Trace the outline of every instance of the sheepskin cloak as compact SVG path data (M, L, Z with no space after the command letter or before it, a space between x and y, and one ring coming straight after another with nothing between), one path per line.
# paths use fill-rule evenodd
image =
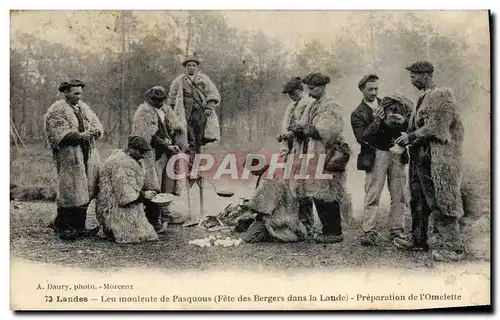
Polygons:
M435 190L435 198L437 203L443 214L460 218L463 216L463 210L460 190L462 175L462 146L464 130L452 91L446 88L434 88L425 95L421 104L418 110L414 110L410 119L409 128L410 135L414 135L416 140L411 144L418 144L419 141L425 140L430 144L431 156L431 174Z
M167 101L167 105L174 106L174 111L181 122L184 128L187 128L187 121L185 113L183 89L184 81L189 77L185 74L181 74L174 79L170 87ZM194 78L194 82L198 88L200 88L203 94L201 95L204 104L209 101L214 101L216 106L220 105L221 98L220 94L217 88L210 78L206 75L199 71Z
M314 100L305 94L298 102L292 101L287 107L283 119L281 127L281 133L284 134L288 132L288 127L293 124L299 121L302 117L304 111L309 104ZM282 149L289 149L290 153L299 153L299 144L295 139L291 145L291 150L288 141L282 141Z
M137 161L127 154L122 150L117 150L105 161L100 174L99 190L96 201L96 212L97 218L101 226L101 235L105 232L111 232L116 242L121 243L136 243L144 241L152 241L159 239L153 227L146 218L143 203L138 201L140 191L143 190L144 184L145 172L142 161Z
M100 162L100 157L97 151L95 138L90 141L90 148L88 161L86 170L84 161L83 152L80 146L60 146L60 143L67 134L73 132L79 132L78 120L71 106L63 99L61 99L52 104L49 108L44 117L44 121L45 131L55 160L58 178L57 181L57 206L63 208L68 208L86 205L96 196L98 182ZM103 128L95 113L91 110L89 106L83 102L79 102L85 131L99 130L99 137L103 136Z
M153 137L159 129L159 121L157 112L154 107L145 102L138 107L133 117L132 135L140 136L151 143ZM154 190L158 192L168 192L164 188L167 184L165 181L168 177L165 170L168 159L162 159L166 157L165 153L157 162L155 156L155 149L147 152L144 159L144 163L146 172L145 181L145 188L148 190ZM164 105L161 108L165 114L165 126L169 135L173 140L174 143L180 147L187 146L187 136L185 127L183 127L180 120L169 106Z
M315 156L310 162L309 178L305 179L294 179L294 176L300 172L295 170L291 177L290 182L292 192L297 198L301 199L306 198L322 200L326 202L337 202L342 203L346 197L346 176L345 172L328 172L320 167L320 171L332 178L330 179L315 179L316 165L321 154L325 155L327 151L326 145L338 141L344 141L342 130L344 126L342 116L341 108L333 98L324 96L308 105L304 111L300 121L312 125L317 132L317 136L308 138L302 153L310 154ZM300 169L300 166L295 166L295 169Z

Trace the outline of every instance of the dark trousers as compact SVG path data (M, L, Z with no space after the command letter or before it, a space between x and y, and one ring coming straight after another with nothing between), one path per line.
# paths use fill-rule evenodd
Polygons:
M314 222L313 209L313 204L312 200L306 199L304 200L299 200L299 220L306 228L308 232L312 231L313 226Z
M154 227L156 227L160 221L161 211L155 204L147 200L144 200L145 211L146 217L149 223Z
M463 250L463 246L460 232L459 221L457 217L445 215L437 204L435 191L431 173L431 159L429 147L421 147L412 156L410 163L410 177L411 199L410 203L412 219L412 234L414 245L428 247L429 233L434 233L440 243L435 243L435 247L451 250Z
M202 108L198 108L192 107L190 114L186 114L187 126L187 133L188 143L190 147L192 153L197 153L201 152L201 148L205 143L203 137L206 124L207 118Z
M57 207L57 214L54 223L55 228L58 232L62 232L66 230L74 230L80 232L84 232L85 228L88 205L77 207L65 208Z
M341 221L340 206L339 202L326 202L322 200L315 199L314 201L317 211L319 217L323 226L322 231L323 235L342 235L342 228Z

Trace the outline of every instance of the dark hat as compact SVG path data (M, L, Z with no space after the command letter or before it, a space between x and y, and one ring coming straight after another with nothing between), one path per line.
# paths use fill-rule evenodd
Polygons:
M379 80L379 77L375 74L367 74L362 77L358 84L358 88L361 90L363 89L367 82L372 81Z
M320 86L330 83L330 77L322 74L320 73L311 73L305 77L302 82L307 85Z
M434 71L434 67L430 62L426 61L418 61L407 67L406 68L407 71L418 73L428 73L432 74Z
M146 97L153 99L161 100L165 100L167 97L167 93L165 89L161 86L154 86L146 91L145 93Z
M189 56L187 57L186 57L182 64L185 67L188 62L196 62L199 66L200 62L196 56Z
M63 92L71 88L72 87L80 87L84 88L85 87L85 83L80 80L76 79L72 79L74 80L66 81L62 82L59 86L58 90L59 92Z
M143 138L139 136L130 136L128 139L128 146L129 148L133 148L138 150L147 151L151 150L151 147L147 141Z
M295 77L286 82L283 88L282 93L287 94L287 93L291 93L298 89L303 89L302 80L300 77Z

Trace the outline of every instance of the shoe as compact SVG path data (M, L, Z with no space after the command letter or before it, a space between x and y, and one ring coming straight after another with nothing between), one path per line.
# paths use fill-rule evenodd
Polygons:
M369 232L365 232L361 239L361 245L364 246L372 246L376 245L377 235L377 233L373 231L367 231Z
M391 241L395 239L396 238L405 239L405 240L409 239L409 238L408 234L404 233L405 232L401 229L396 229L391 231L389 237Z
M163 223L158 222L154 227L154 229L157 234L161 234L165 233L166 229L165 225L169 225L167 224L169 223L165 222L162 224Z
M316 235L314 238L315 242L320 243L339 243L343 241L344 239L343 235L325 235L319 234L321 235Z
M75 230L71 229L67 229L59 232L59 237L61 240L72 241L76 240L79 236L78 232Z
M90 237L96 235L99 231L100 228L98 226L91 229L84 229L83 231L79 231L78 233L79 237Z
M403 250L414 251L422 251L426 252L430 249L429 248L427 244L417 245L411 240L402 239L402 238L397 237L393 239L393 245L398 248Z
M466 254L462 251L444 250L437 249L432 251L432 257L434 261L441 262L449 262L451 261L456 262L464 259Z

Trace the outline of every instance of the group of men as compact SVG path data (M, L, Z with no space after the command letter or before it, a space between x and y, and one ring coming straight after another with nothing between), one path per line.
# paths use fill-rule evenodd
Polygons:
M80 99L85 85L81 80L64 81L58 89L65 96L50 106L44 118L45 128L56 165L58 178L57 197L57 214L53 225L61 239L72 240L98 233L117 242L126 243L154 240L158 239L157 234L164 231L162 222L176 217L162 216L162 209L151 201L159 193L180 194L180 189L177 180L170 179L166 169L169 158L180 152L188 154L192 160L201 150L202 146L214 140L204 135L208 117L215 117L215 109L222 99L212 80L198 69L200 62L195 56L184 59L185 72L174 79L168 92L161 86L154 86L145 92L145 101L137 109L133 117L132 130L126 149L116 151L102 163L97 150L96 141L104 136L103 128L96 114ZM96 198L96 212L100 226L89 231L85 226L88 204ZM196 182L201 185L201 178L188 181L189 188Z
M161 212L151 201L158 192L179 194L178 182L169 179L165 169L169 158L176 153L185 152L194 157L208 141L203 136L207 119L221 101L220 94L211 79L199 71L199 61L193 56L183 62L186 72L173 80L168 93L159 85L147 90L145 102L139 106L134 115L131 135L126 149L116 151L101 165L95 142L103 136L103 129L97 117L87 105L80 100L84 83L77 80L62 83L59 89L66 96L52 105L45 116L46 131L53 152L58 174L57 216L54 225L62 239L73 239L98 232L119 242L136 242L158 239L157 233L162 232ZM401 249L427 251L431 245L434 260L458 260L464 258L464 247L459 228L459 220L463 214L460 197L461 161L461 147L464 131L452 92L448 89L436 87L433 81L434 66L429 62L419 61L408 67L412 84L423 92L413 109L413 103L400 94L392 94L380 99L378 95L378 76L374 74L365 75L357 85L364 98L351 115L351 126L357 141L361 146L356 168L366 172L362 246L376 245L378 236L376 226L380 196L387 179L391 200L389 216L390 237L394 245ZM342 135L342 120L335 101L325 95L325 87L330 78L318 73L312 73L306 79L294 78L286 83L283 92L293 100L283 119L283 155L297 152L301 145L307 147L302 152L329 153L333 145L345 145ZM312 228L312 203L314 202L323 226L323 233L318 242L334 243L343 241L340 212L345 191L345 172L332 169L333 179L296 186L290 189L297 200L298 217L305 234ZM412 217L411 238L405 233L404 222L406 176L405 167L409 163L410 208ZM87 205L95 197L99 229L85 230ZM309 93L305 94L302 82L308 86ZM270 202L268 193L262 200Z
M412 111L412 103L398 93L381 99L377 98L379 77L375 74L365 75L358 84L364 99L351 114L351 125L357 141L361 146L357 161L357 169L366 171L362 245L368 246L375 245L377 238L376 223L380 198L386 178L391 200L389 215L390 236L395 246L402 249L428 251L431 245L433 258L438 261L456 261L464 258L464 246L460 231L459 220L463 215L460 187L461 173L461 152L464 130L452 92L448 89L436 87L433 80L434 66L428 61L419 61L406 68L410 74L411 83L422 93ZM404 232L404 219L406 176L405 166L409 162L409 185L411 217L411 236L408 240ZM388 125L392 117L397 125ZM392 105L391 100L400 102Z

